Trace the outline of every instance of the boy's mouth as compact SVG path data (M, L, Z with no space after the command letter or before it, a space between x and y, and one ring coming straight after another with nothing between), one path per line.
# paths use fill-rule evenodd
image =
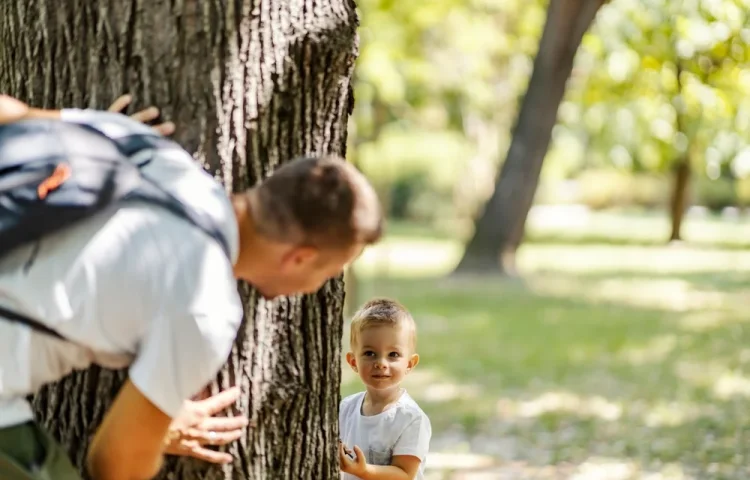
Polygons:
M389 375L379 374L375 374L371 376L374 378L379 379L391 378L390 377Z

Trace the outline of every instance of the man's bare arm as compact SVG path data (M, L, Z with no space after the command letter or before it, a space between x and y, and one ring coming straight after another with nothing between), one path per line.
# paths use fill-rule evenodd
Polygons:
M33 108L17 99L7 95L0 95L0 124L6 124L25 119L36 118L45 118L60 119L60 110L49 110Z
M160 410L139 391L131 381L127 380L124 384L94 437L88 454L87 465L89 472L94 480L146 480L155 476L161 467L165 445L165 438L172 419Z

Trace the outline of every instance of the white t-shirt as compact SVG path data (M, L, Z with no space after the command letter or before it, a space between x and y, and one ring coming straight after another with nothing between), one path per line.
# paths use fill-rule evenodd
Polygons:
M418 457L421 461L419 470L415 478L420 480L424 479L424 469L431 436L431 425L428 417L405 391L394 406L375 416L363 416L362 405L366 392L361 392L347 397L341 401L339 415L340 439L351 450L356 444L364 453L368 464L381 465L391 465L393 455L410 455ZM358 477L348 474L342 474L342 480L354 480Z
M184 400L200 391L226 361L243 314L232 266L238 254L238 232L231 202L223 188L183 151L166 151L148 165L145 172L165 188L217 220L229 242L232 259L228 259L218 243L195 226L159 207L134 203L113 208L40 241L36 255L31 244L0 258L0 304L44 323L76 343L65 342L32 330L24 325L0 319L0 427L22 423L33 417L25 396L36 391L42 384L60 379L74 369L84 369L93 363L112 368L129 367L129 378L146 397L169 416L176 416ZM89 124L114 137L139 128L151 130L121 115L83 110L65 110L63 120Z

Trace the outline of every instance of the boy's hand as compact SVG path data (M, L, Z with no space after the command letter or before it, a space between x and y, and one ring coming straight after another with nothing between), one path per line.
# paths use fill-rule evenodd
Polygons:
M344 472L361 478L366 472L367 465L364 454L358 446L354 445L354 459L350 455L351 451L340 441L339 448L340 469Z

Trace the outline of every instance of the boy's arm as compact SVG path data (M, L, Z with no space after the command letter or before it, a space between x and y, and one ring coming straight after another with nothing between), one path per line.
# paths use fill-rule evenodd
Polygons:
M366 464L365 471L361 478L364 480L412 480L416 477L421 461L417 456L406 455L393 456L391 465L385 466Z
M413 480L416 476L421 462L420 458L412 455L397 455L393 456L391 465L384 466L368 464L365 460L365 456L361 449L355 445L353 457L347 455L347 447L340 442L339 451L341 470L345 472L353 475L363 480Z

